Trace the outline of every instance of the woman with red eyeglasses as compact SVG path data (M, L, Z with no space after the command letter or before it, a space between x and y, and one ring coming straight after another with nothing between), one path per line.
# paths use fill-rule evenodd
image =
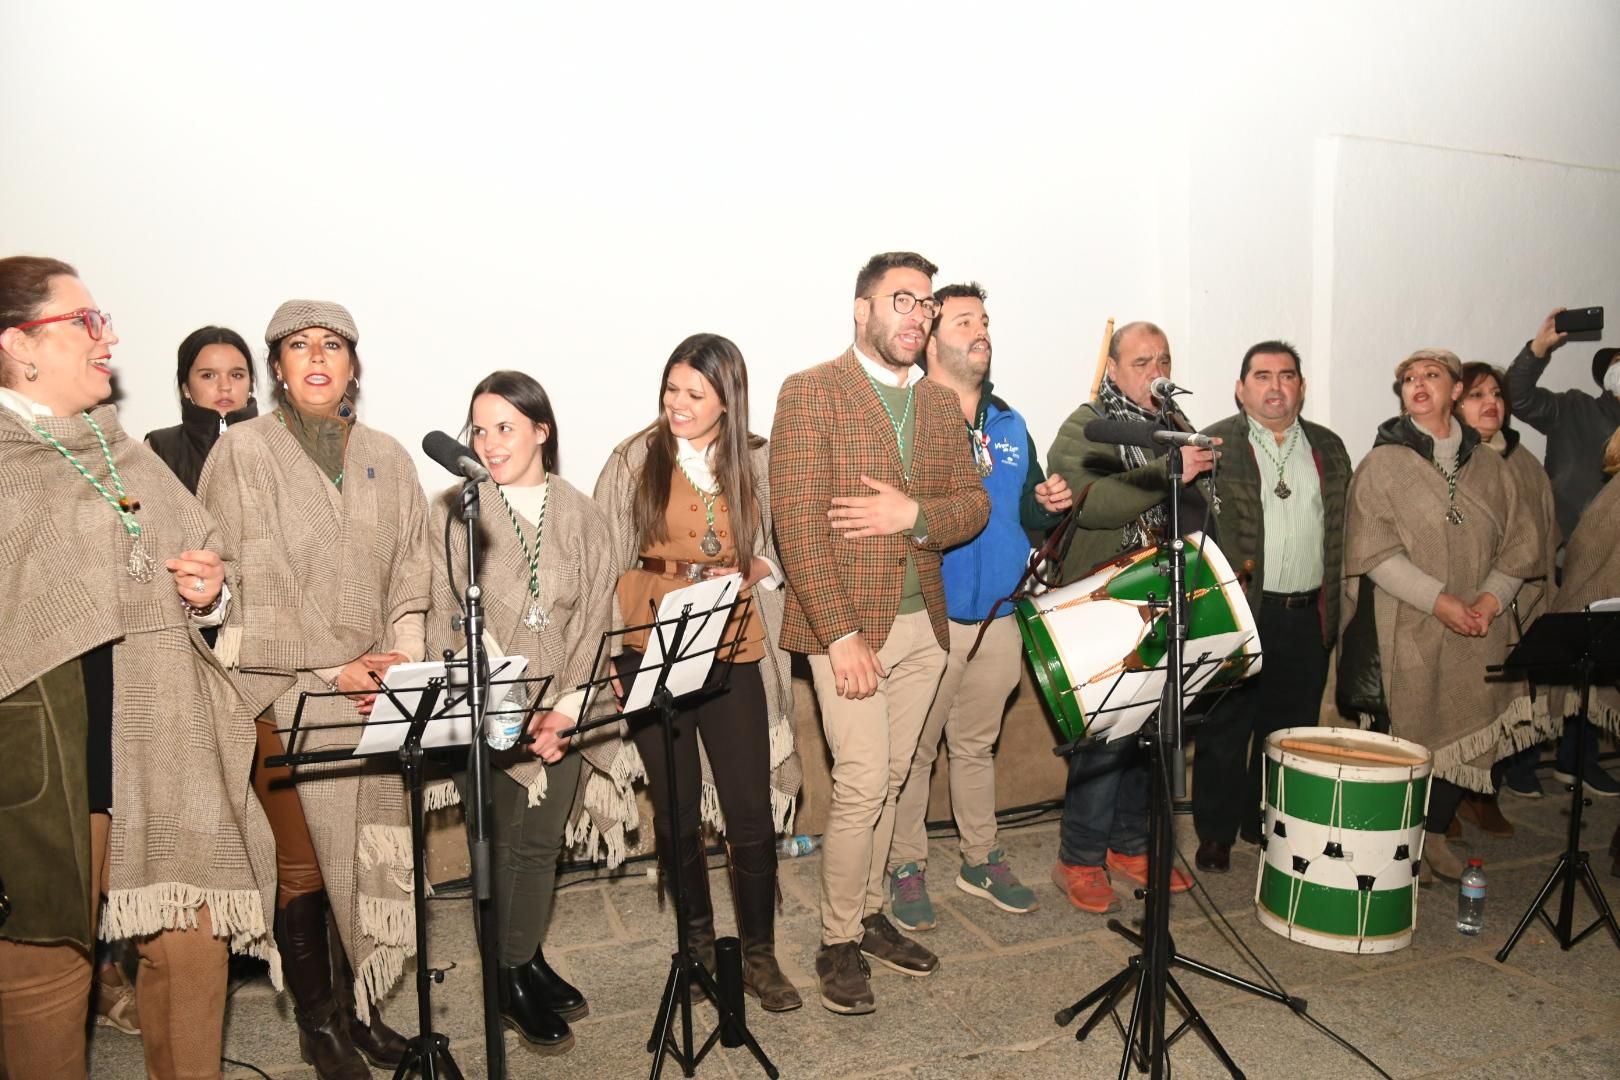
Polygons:
M116 334L72 266L50 258L0 258L0 529L0 632L6 641L0 677L0 873L10 910L0 927L0 1072L20 1079L85 1077L85 1031L98 900L106 895L99 936L108 940L134 939L141 958L137 985L147 1072L154 1077L219 1076L229 950L272 956L270 916L275 880L273 838L248 789L254 745L251 718L265 703L246 701L196 631L220 618L229 602L219 536L205 510L154 453L124 432L108 399Z

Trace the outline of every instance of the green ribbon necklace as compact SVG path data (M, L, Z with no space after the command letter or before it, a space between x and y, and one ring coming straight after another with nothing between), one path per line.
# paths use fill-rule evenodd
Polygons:
M140 584L150 582L156 573L156 562L148 552L142 540L142 527L134 516L134 511L139 509L139 503L129 498L113 459L105 435L98 424L87 411L82 416L98 440L116 496L91 474L75 455L47 430L36 422L33 429L72 465L80 474L116 511L131 541L131 547L126 566L128 576Z

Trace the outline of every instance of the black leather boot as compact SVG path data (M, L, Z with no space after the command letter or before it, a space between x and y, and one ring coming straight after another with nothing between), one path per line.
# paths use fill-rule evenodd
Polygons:
M588 1015L589 1007L582 993L550 968L543 955L543 946L539 946L526 966L528 973L528 986L535 991L545 1005L564 1019L571 1022L582 1019Z
M277 913L275 935L281 956L284 983L294 998L301 1054L305 1063L313 1067L321 1080L370 1080L371 1072L354 1046L334 997L327 928L326 897L324 891L297 897Z
M371 1002L369 1023L362 1023L357 1014L353 992L353 972L335 924L335 912L329 929L334 996L341 1015L346 1019L351 1040L356 1049L372 1067L394 1069L404 1060L408 1045L406 1038L389 1026L382 1018L380 1002Z
M773 843L767 840L728 846L733 898L742 948L744 989L757 998L765 1011L782 1012L800 1008L803 1000L780 969L774 950L774 923L777 877L777 852Z
M715 934L705 851L700 834L682 838L680 845L682 858L673 871L679 878L683 898L688 949L712 977L715 970ZM667 876L671 874L670 845L665 841L659 843L660 861ZM690 984L690 997L693 1002L705 1001L708 995L694 979Z
M500 996L500 1012L506 1024L543 1053L560 1054L572 1048L574 1038L567 1022L544 1002L542 994L530 979L530 967L526 964L514 967L500 965L498 977Z

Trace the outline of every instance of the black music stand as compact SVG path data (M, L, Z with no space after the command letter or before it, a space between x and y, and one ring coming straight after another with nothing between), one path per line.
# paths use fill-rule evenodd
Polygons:
M1537 683L1580 687L1580 710L1575 719L1576 752L1566 848L1533 902L1495 958L1504 963L1531 922L1539 915L1552 931L1562 950L1568 951L1600 927L1607 926L1616 944L1620 947L1620 928L1590 865L1588 852L1580 847L1584 798L1585 734L1589 718L1590 691L1593 683L1612 684L1620 680L1620 612L1586 612L1542 614L1530 627L1502 665L1489 666L1488 671L1517 673ZM1581 883L1599 914L1596 920L1577 934L1573 929L1573 911L1577 882ZM1555 924L1543 910L1554 888L1562 883L1558 919Z
M1188 679L1185 652L1189 624L1186 589L1186 543L1181 523L1181 500L1184 482L1181 448L1171 445L1165 456L1170 482L1167 537L1168 566L1166 653L1167 676L1156 722L1145 723L1137 736L1150 757L1148 885L1135 893L1145 900L1142 933L1134 932L1114 918L1106 926L1140 948L1124 969L1054 1016L1061 1027L1094 1004L1098 1007L1076 1032L1076 1041L1083 1041L1104 1015L1112 1016L1125 1038L1118 1076L1124 1080L1134 1063L1157 1080L1169 1075L1168 1046L1190 1028L1197 1031L1233 1078L1244 1076L1168 969L1175 965L1304 1014L1307 1002L1178 954L1169 931L1170 885L1174 858L1173 797L1185 795L1184 749L1182 742L1183 706ZM1120 998L1134 983L1137 987L1128 1026L1121 1025L1114 1010ZM1183 1015L1183 1023L1166 1036L1167 997L1173 994ZM1193 671L1210 660L1195 660Z
M425 855L424 761L428 755L453 759L466 753L465 744L425 747L421 743L429 723L436 720L473 719L473 711L452 712L469 701L470 693L462 687L438 708L447 680L435 677L421 690L413 707L372 672L378 694L388 696L403 719L311 725L303 724L304 705L311 698L350 697L343 692L302 692L291 727L277 731L284 736L289 752L265 759L268 767L343 763L398 756L409 796L413 867L413 906L416 942L415 984L418 1007L418 1034L408 1040L404 1058L393 1074L396 1080L415 1075L424 1080L463 1080L463 1075L451 1054L448 1037L432 1029L431 984L442 983L446 970L428 966ZM311 732L356 731L370 726L402 725L407 728L399 749L360 754L353 747L303 751L295 749ZM496 680L486 685L538 685L531 700L540 702L553 679L548 676ZM468 661L446 660L446 668L470 668ZM471 728L472 741L483 741L481 726ZM480 951L493 950L494 942L487 942Z
M626 634L649 629L657 637L662 662L638 670L637 679L657 677L649 706L584 720L559 735L570 736L613 723L651 718L661 725L666 766L666 804L662 809L670 821L673 866L681 865L680 835L674 824L678 809L673 727L679 704L691 704L728 692L730 676L751 599L736 599L694 612L691 603L684 606L678 616L604 633L592 671L614 671L609 661L619 650L614 648ZM777 1080L779 1073L746 1025L741 1006L722 995L716 979L692 956L685 917L685 897L679 873L672 873L669 881L678 938L647 1050L654 1055L649 1077L658 1080L667 1054L681 1066L684 1077L693 1077L697 1066L722 1036L744 1043L770 1079ZM701 986L719 1013L718 1024L695 1052L691 1002L687 987L692 980ZM675 668L691 660L714 659L725 656L711 667L701 689L675 695L666 685ZM691 647L712 619L720 619L730 637L707 649ZM591 699L611 690L617 675L611 674L590 681L580 716L589 716ZM673 1018L679 1010L681 1037L676 1041Z

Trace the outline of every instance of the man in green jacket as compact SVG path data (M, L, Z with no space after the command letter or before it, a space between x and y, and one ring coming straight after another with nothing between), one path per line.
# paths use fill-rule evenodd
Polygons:
M1225 450L1216 480L1221 550L1240 578L1260 635L1262 670L1221 699L1197 729L1193 792L1194 822L1200 841L1195 860L1200 871L1226 872L1234 839L1260 841L1260 767L1268 734L1286 727L1315 726L1338 628L1346 494L1352 470L1343 442L1331 430L1300 418L1306 388L1297 351L1283 341L1265 341L1252 346L1243 357L1235 390L1239 411L1205 430L1222 439Z
M1159 543L1167 525L1170 484L1163 450L1099 443L1087 438L1084 428L1094 420L1157 422L1159 406L1150 391L1154 378L1170 378L1172 360L1166 334L1151 322L1131 322L1119 328L1110 340L1106 373L1094 401L1081 405L1064 423L1047 457L1050 470L1069 479L1080 510L1062 572L1064 582L1080 580L1095 566L1125 552ZM1134 739L1126 738L1104 748L1073 754L1061 823L1059 860L1052 870L1052 881L1079 909L1102 914L1116 906L1109 871L1118 872L1135 885L1147 884L1148 770ZM1212 469L1214 452L1189 446L1180 448L1187 485L1182 502L1182 526L1187 533L1205 527L1207 502L1192 482ZM1172 871L1172 892L1186 891L1191 882L1180 870ZM1189 427L1177 409L1178 423Z

